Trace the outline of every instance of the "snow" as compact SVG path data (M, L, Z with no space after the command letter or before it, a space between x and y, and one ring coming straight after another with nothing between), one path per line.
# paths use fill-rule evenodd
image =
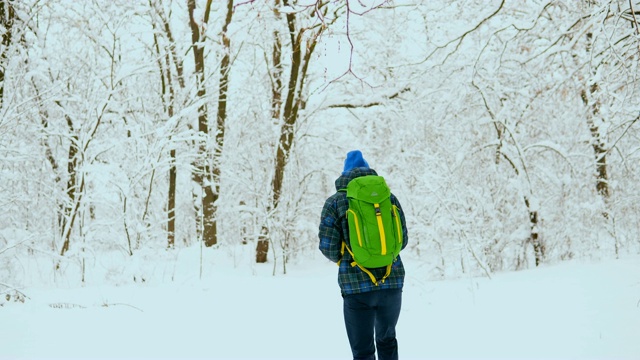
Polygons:
M287 26L267 2L243 1L229 29L234 56L221 173L219 247L204 250L203 266L196 239L191 165L199 158L198 144L205 139L193 129L200 105L216 100L192 98L196 88L186 2L137 4L57 1L28 9L26 2L14 2L23 19L36 19L22 35L31 45L23 53L18 45L8 61L0 141L0 201L7 215L0 224L0 359L348 359L350 352L344 327L335 267L316 252L308 254L319 211L348 150L361 148L374 168L389 178L408 212L411 246L403 255L408 272L398 333L401 359L640 359L640 255L614 260L553 262L562 259L638 252L637 179L637 137L628 121L638 113L637 81L630 85L626 76L638 70L606 59L634 47L635 43L599 41L614 35L627 40L632 29L612 17L597 27L583 21L576 33L594 30L592 44L576 38L567 46L559 33L581 19L602 17L599 8L559 6L551 2L397 1L392 8L382 0L350 1L349 33L345 13L322 32L306 77L294 148L290 156L281 203L275 213L267 200L281 122L271 119L271 71L265 57L277 28L285 41ZM594 190L594 160L585 107L579 93L588 84L585 79L599 82L600 113L609 122L597 125L617 150L608 157L613 194L607 203ZM544 267L509 273L491 273L491 279L456 275L476 264L457 265L456 258L479 254L477 267L506 268L515 263L533 264L530 244L531 224L526 211L540 211L539 229L548 251ZM170 118L163 105L156 60L173 46L178 59L171 59L171 74L184 73L184 85L175 84L175 114ZM177 149L176 249L166 251L168 149ZM215 97L220 46L216 40L225 6L214 1L207 47L208 94ZM75 171L84 175L87 184L81 200L66 197L69 149L73 137L88 146ZM70 250L60 257L59 210L73 200L79 200ZM525 168L532 181L516 177L508 162L492 165L494 140L496 121L511 134L499 150ZM253 264L255 245L265 218L275 233L268 264ZM156 51L152 29L161 29L160 15L170 22L175 41L159 31ZM296 254L283 275L280 251ZM290 70L291 49L283 43L284 75ZM317 15L299 18L300 28L319 23ZM358 110L330 107L345 104L373 104ZM28 298L14 302L12 285ZM105 115L97 133L91 116ZM249 246L236 245L247 231ZM204 9L196 7L195 18L201 23ZM498 120L485 122L490 107ZM129 230L138 247L128 245ZM47 150L59 165L48 163ZM278 231L299 240L288 242ZM440 257L445 267L432 266ZM527 193L528 210L521 201ZM433 280L436 273L449 278Z
M320 256L287 266L286 276L279 268L273 276L273 264L252 265L252 269L216 264L210 253L205 253L206 267L201 280L197 274L199 263L192 257L182 257L173 281L124 285L32 287L20 290L30 297L24 302L4 302L0 308L0 359L305 359L345 359L351 356L342 320L342 303L336 280L336 267ZM466 277L450 280L425 280L419 260L406 256L407 276L403 296L403 308L397 330L401 359L640 359L640 256L595 262L574 261L518 272L493 274L492 279ZM193 268L190 274L184 268Z

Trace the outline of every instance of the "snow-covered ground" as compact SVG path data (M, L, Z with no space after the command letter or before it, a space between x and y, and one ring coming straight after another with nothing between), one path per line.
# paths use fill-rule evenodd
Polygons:
M252 266L251 270L229 267L209 268L218 271L199 278L156 284L21 289L29 298L24 302L5 302L0 309L0 359L94 359L98 358L141 359L243 358L250 359L350 359L350 352L342 320L341 299L336 281L336 266L319 257L311 261L290 266L287 275L272 276L272 265ZM419 276L420 262L404 259L408 273L398 331L401 359L640 359L640 257L595 262L572 262L513 273L494 274L493 278L464 278L442 281L426 281Z

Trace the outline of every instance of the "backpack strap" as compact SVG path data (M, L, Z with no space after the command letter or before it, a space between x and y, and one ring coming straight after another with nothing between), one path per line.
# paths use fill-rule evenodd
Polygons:
M375 286L379 286L379 284L383 284L389 276L391 272L392 264L387 265L385 274L381 280L377 280L371 271L364 267L359 264L354 260L349 264L353 267L358 266L362 271L368 275ZM341 252L343 256L345 247L352 257L352 258L356 258L355 257L351 249L347 245L343 240ZM338 262L338 266L339 264L341 262Z

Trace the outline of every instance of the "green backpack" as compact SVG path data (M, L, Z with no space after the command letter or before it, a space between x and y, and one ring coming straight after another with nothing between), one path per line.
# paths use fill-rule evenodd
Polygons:
M348 221L350 242L348 247L343 241L342 248L342 254L347 249L354 259L350 266L357 266L369 275L375 285L383 283L390 273L392 265L401 251L403 242L403 234L398 207L392 204L390 198L391 192L383 177L371 175L355 178L349 182L346 189L340 191L346 191L349 205L346 216ZM387 271L383 278L378 281L368 268L377 268L387 266Z

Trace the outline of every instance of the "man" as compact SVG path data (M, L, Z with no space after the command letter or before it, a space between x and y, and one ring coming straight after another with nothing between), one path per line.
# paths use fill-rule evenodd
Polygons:
M349 205L346 192L340 190L346 189L349 182L358 177L378 174L369 165L358 149L347 153L342 174L335 182L337 192L327 199L322 210L319 231L319 250L330 260L339 264L338 279L343 299L344 322L354 359L375 359L376 349L379 360L398 359L398 347L395 328L400 314L402 293L405 271L400 257L392 264L391 271L387 278L377 284L358 266L352 266L353 258L349 251L344 251L342 243L349 244L349 228L346 216ZM408 239L405 218L397 198L391 193L391 201L398 209L403 233L402 248L406 247ZM378 281L384 278L387 268L366 269L373 274Z

